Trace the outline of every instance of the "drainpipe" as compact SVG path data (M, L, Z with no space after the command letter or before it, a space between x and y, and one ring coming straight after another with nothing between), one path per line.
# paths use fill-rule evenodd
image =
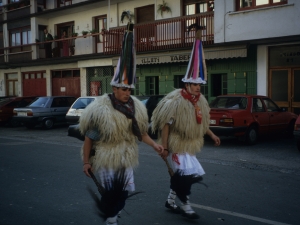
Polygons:
M108 0L108 13L107 18L108 16L107 21L107 29L109 32L110 24L110 19L111 21L110 12L110 0Z

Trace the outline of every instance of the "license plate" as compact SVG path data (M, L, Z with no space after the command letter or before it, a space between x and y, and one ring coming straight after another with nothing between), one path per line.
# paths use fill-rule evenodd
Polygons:
M216 120L210 120L210 124L216 124Z
M27 116L27 112L19 112L18 111L17 116Z

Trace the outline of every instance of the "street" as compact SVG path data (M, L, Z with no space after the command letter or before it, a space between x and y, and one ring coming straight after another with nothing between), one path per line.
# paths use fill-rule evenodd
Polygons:
M197 156L205 171L204 182L209 187L199 184L194 184L190 198L195 211L200 215L200 219L193 221L186 219L180 215L171 214L164 206L165 201L169 191L169 176L163 160L147 145L139 142L140 156L140 165L135 171L136 191L143 192L128 200L118 224L126 225L133 224L139 224L148 225L152 224L167 225L191 224L212 225L216 224L229 225L247 225L272 224L276 225L299 224L298 215L300 208L300 153L297 149L293 139L288 139L279 135L275 137L264 137L254 146L247 146L233 138L221 138L221 147L215 147L211 141L207 140L203 149ZM97 215L93 201L86 188L91 187L99 197L96 186L91 179L85 176L82 171L82 162L80 156L81 141L67 136L67 126L58 126L51 130L43 130L39 127L29 130L24 127L11 128L5 127L0 127L0 177L1 181L0 190L0 225L81 224L104 224L103 220Z

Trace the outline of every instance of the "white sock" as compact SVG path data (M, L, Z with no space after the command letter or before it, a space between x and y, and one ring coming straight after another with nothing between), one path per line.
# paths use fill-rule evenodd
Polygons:
M173 204L175 204L176 194L176 192L171 189L170 190L167 201L168 201L168 203L172 205Z
M188 214L192 214L195 213L195 212L190 205L189 201L185 202L187 203L182 203L181 209L186 213Z
M106 225L117 225L117 216L113 217L108 217L106 221Z

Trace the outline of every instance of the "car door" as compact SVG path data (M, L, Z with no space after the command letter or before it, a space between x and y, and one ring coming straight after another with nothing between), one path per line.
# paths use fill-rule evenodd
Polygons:
M69 103L66 97L54 97L51 106L51 113L53 117L54 117L57 122L60 122L65 121L65 116L70 106L69 107Z
M270 99L268 98L263 98L263 101L265 105L267 112L269 115L270 122L270 126L269 128L270 132L274 132L284 130L288 124L288 118L286 117L285 116L281 109Z
M261 99L259 98L254 97L252 100L252 114L254 119L258 122L259 126L259 132L260 134L264 134L269 132L269 128L270 120L268 112L267 112Z

